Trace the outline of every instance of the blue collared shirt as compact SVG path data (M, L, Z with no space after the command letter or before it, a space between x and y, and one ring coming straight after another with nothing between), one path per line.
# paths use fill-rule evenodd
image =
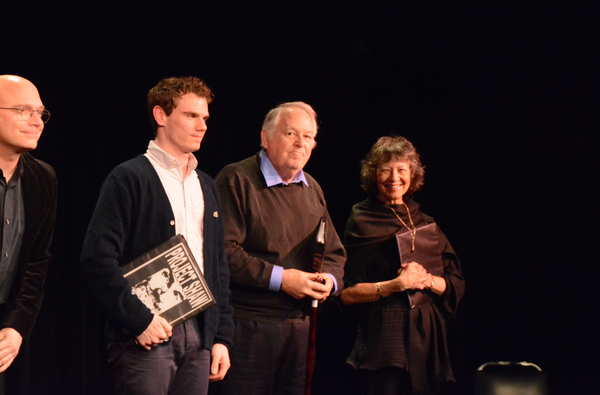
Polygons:
M279 175L266 154L265 150L261 150L259 156L260 154L261 163L260 167L267 186L270 187L281 184L286 185L303 182L308 188L309 185L302 169L296 174L290 183L284 182ZM277 292L281 289L283 270L284 270L282 266L274 265L269 284L269 291ZM337 283L334 277L330 273L326 273L333 281L334 285L332 291L333 294L337 289Z
M261 171L266 181L267 187L270 187L281 184L286 185L302 182L308 187L309 185L302 169L296 174L290 183L284 182L279 175L266 154L264 150L260 150L261 167Z

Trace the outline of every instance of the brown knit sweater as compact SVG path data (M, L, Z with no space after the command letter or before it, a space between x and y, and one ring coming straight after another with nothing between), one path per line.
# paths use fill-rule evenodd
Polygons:
M332 274L336 279L339 293L343 286L343 268L346 257L344 248L329 217L322 189L312 176L305 174L309 186L300 183L267 187L260 169L260 159L258 154L239 162L228 165L217 175L216 180L222 200L225 218L225 231L226 251L231 273L231 303L234 307L234 315L240 318L277 322L289 318L300 318L308 313L309 300L297 300L281 291L275 292L269 290L269 283L274 265L307 271L311 271L317 227L321 217L326 216L326 247L322 272Z

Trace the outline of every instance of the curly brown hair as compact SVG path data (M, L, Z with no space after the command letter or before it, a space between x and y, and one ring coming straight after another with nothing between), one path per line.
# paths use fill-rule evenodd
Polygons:
M214 97L212 90L206 84L203 80L193 76L187 77L171 77L162 79L159 83L148 92L147 101L149 115L155 134L157 130L158 126L153 114L153 110L155 106L160 106L167 116L171 114L173 110L178 104L179 99L186 94L192 93L206 100L207 104L211 103Z
M385 136L378 139L365 158L361 162L361 188L366 191L368 195L374 197L379 194L376 171L379 166L390 161L392 159L396 159L409 162L411 170L411 182L408 190L404 196L410 197L424 185L424 167L421 163L419 155L416 151L415 147L406 138L399 136Z

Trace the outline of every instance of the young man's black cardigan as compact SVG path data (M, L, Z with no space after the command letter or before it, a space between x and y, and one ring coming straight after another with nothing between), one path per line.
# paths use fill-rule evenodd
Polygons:
M167 196L158 175L147 158L141 155L116 167L110 174L102 187L97 205L87 232L82 254L81 262L87 285L96 296L108 315L106 334L111 340L124 340L134 338L143 332L151 322L153 316L149 309L134 295L119 268L144 253L166 241L175 235L175 219ZM230 347L233 335L232 307L229 303L229 271L224 249L223 215L219 196L213 179L197 169L205 204L203 237L204 273L208 284L218 303L198 316L198 321L204 348L211 350L213 343L220 343Z

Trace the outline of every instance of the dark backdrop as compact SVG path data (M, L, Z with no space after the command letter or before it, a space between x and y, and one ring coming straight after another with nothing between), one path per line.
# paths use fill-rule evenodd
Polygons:
M152 134L145 107L146 92L164 76L195 75L205 79L215 92L208 132L197 155L201 168L213 177L225 165L258 152L261 121L268 110L282 101L302 100L314 105L321 122L317 148L306 168L323 186L337 230L342 234L351 206L364 198L358 180L359 162L379 136L393 133L406 136L415 144L426 167L426 185L416 197L425 212L434 216L458 252L468 284L452 339L459 393L471 393L475 367L489 360L526 360L537 363L549 374L554 394L588 393L599 388L598 378L598 258L591 248L598 239L597 149L592 134L598 130L599 81L598 6L561 5L556 2L472 5L411 1L394 6L363 2L298 2L275 5L197 1L192 3L117 5L101 2L65 6L12 3L2 5L0 72L25 76L36 84L52 117L34 155L54 165L60 181L59 210L53 249L55 258L46 285L47 294L33 337L11 370L18 374L18 394L103 394L107 392L103 317L79 281L78 263L82 242L102 182L113 166L144 151ZM331 334L332 322L322 315L320 355L334 355L347 333ZM317 377L317 386L326 387L327 380Z

